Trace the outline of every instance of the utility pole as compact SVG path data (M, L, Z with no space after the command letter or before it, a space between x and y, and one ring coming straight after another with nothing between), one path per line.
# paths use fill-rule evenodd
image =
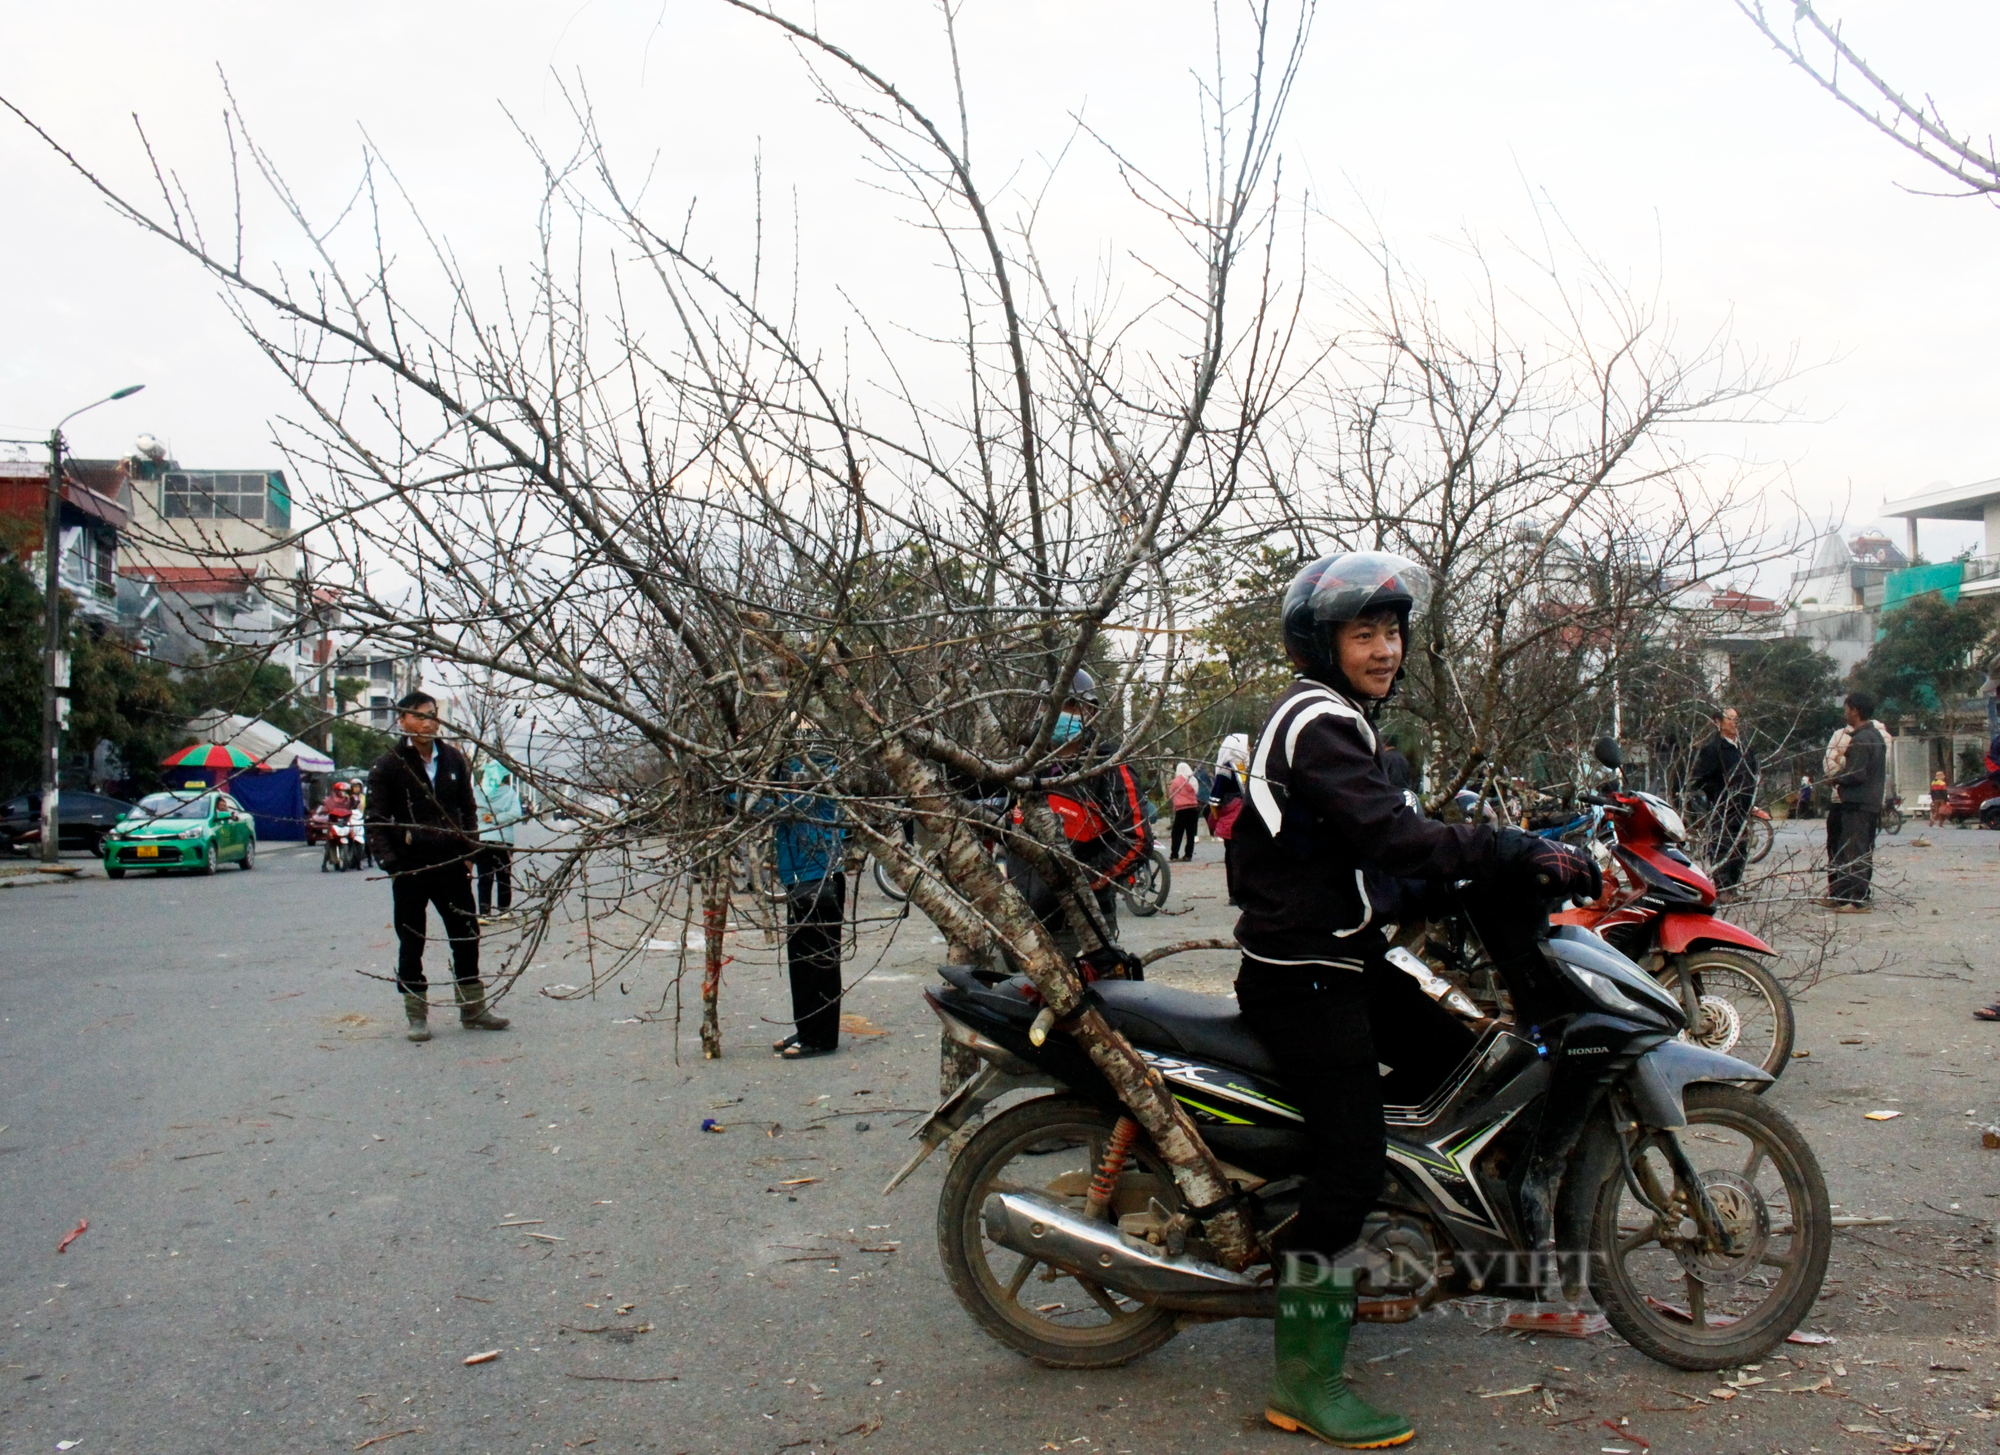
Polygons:
M59 797L61 734L66 721L70 678L68 654L62 650L60 579L63 425L90 408L138 393L144 386L134 384L67 415L51 432L48 441L50 456L44 532L45 577L45 657L41 791L41 859L46 866L60 864Z
M59 426L49 434L49 477L44 528L45 588L45 682L42 731L41 858L46 865L58 865L60 854L58 805L60 745L69 681L67 654L62 651L60 584L62 437Z

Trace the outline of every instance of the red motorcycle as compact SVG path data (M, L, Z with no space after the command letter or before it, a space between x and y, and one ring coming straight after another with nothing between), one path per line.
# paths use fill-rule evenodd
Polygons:
M1615 778L1593 800L1585 821L1565 827L1564 838L1587 822L1586 842L1604 872L1604 894L1598 901L1551 916L1553 921L1590 929L1647 970L1680 1000L1688 1018L1687 1040L1761 1065L1773 1078L1781 1075L1791 1059L1795 1029L1790 997L1764 963L1777 952L1757 936L1715 915L1718 892L1712 880L1684 849L1689 834L1678 811L1651 793L1624 790ZM1623 760L1616 743L1606 738L1594 749L1598 760L1615 773Z

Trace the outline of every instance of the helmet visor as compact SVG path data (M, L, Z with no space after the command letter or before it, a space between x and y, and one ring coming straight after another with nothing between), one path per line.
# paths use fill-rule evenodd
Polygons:
M1309 599L1312 621L1323 623L1353 620L1372 609L1408 605L1411 615L1422 615L1430 600L1432 584L1428 570L1410 559L1384 552L1356 552L1338 557L1325 568Z

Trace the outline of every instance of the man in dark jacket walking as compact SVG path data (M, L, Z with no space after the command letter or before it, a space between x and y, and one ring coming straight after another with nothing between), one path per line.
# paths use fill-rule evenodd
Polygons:
M1836 790L1838 799L1828 805L1829 886L1827 903L1838 912L1868 913L1872 874L1872 850L1885 792L1887 744L1871 721L1876 705L1870 694L1856 691L1845 698L1845 719L1850 732L1843 769L1822 779L1823 786Z
M367 836L376 862L391 876L394 926L399 944L397 979L408 1017L408 1040L429 1041L427 983L422 966L428 907L435 906L451 948L461 1022L468 1029L504 1030L510 1022L488 1010L478 972L478 930L471 875L479 822L469 766L459 750L438 740L440 722L435 698L415 690L397 702L403 741L375 764L368 777Z
M1709 807L1710 860L1713 867L1713 881L1719 890L1732 889L1742 880L1749 841L1744 831L1753 807L1759 772L1755 754L1741 737L1739 715L1734 707L1724 709L1716 720L1717 732L1697 753L1691 781L1707 800Z

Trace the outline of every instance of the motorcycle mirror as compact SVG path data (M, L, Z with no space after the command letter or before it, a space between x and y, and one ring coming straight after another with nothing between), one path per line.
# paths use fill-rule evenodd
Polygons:
M1616 770L1622 766L1622 752L1616 740L1608 736L1599 738L1593 748L1593 755L1604 767Z

